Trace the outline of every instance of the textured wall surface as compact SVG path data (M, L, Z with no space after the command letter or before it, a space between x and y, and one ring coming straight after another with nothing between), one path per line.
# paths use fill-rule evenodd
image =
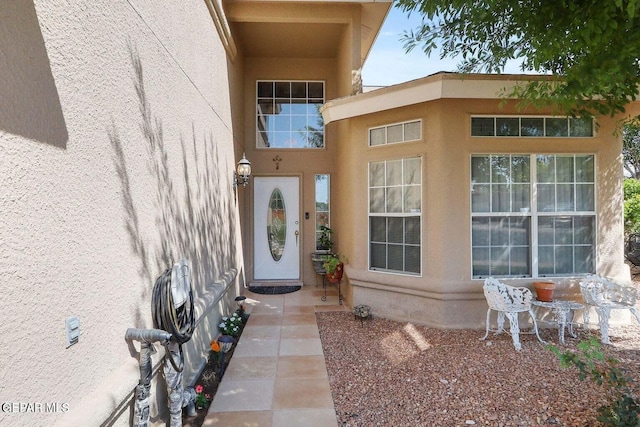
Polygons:
M138 380L136 347L129 347L123 338L127 327L151 328L151 291L156 278L182 256L191 262L198 314L204 313L208 305L215 305L196 330L197 341L188 350L187 376L192 376L220 317L238 291L238 273L242 260L238 217L231 179L234 165L234 138L228 76L238 73L237 65L229 64L208 10L203 1L157 2L149 0L41 1L6 0L0 10L0 232L0 267L5 293L0 300L0 332L9 340L0 350L1 369L0 402L42 404L0 411L1 425L99 425L107 419L117 425L129 425L129 399ZM79 316L81 333L79 343L65 349L65 318ZM153 399L162 398L162 383L152 388ZM161 422L154 401L152 419Z

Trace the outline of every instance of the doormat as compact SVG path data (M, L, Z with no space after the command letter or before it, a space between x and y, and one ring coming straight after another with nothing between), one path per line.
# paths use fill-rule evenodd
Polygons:
M249 291L258 294L266 294L270 295L275 294L283 294L295 292L301 289L301 286L267 286L262 285L258 286L249 286Z

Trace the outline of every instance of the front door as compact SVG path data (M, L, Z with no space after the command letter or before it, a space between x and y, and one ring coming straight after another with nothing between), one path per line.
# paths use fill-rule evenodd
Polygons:
M254 182L254 280L300 280L300 245L301 244L299 210L299 177L255 177Z

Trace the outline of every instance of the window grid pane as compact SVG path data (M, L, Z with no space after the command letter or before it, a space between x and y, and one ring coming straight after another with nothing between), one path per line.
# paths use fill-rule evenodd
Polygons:
M420 217L384 217L372 216L369 223L370 231L370 270L385 270L420 274L420 259L421 255L420 236Z
M553 137L555 138L560 137L564 138L569 137L594 137L594 125L592 119L582 118L558 117L525 117L471 117L471 136L478 137Z
M495 118L481 117L471 117L471 136L495 136Z
M539 247L540 254L544 254L540 262L539 273L540 277L561 276L575 274L587 274L595 271L595 236L594 232L595 216L583 216L579 217L563 216L541 218L538 233Z
M472 219L472 248L473 270L474 277L485 277L489 276L504 277L526 277L531 275L530 248L530 217L508 217L481 217Z
M471 184L472 272L474 279L490 276L505 277L545 277L593 273L595 269L595 163L593 155L530 155L526 156L490 155L476 155L471 157ZM537 229L537 247L531 245L531 232ZM528 208L533 193L537 199L534 210ZM534 175L528 165L535 160L536 167Z
M471 162L472 166L471 174L472 184L471 205L473 213L488 212L529 212L531 207L530 180L530 160L528 156L491 155L487 156L472 156Z
M422 119L413 121L387 125L369 129L369 146L376 146L397 143L416 141L421 139Z
M324 123L319 110L324 103L324 82L286 81L257 81L257 117L256 148L324 148Z
M520 124L519 118L515 118L497 117L496 120L496 132L497 136L519 136Z
M369 205L370 269L380 271L394 271L413 274L421 274L421 216L421 158L411 158L369 163L369 187L370 201Z
M316 250L326 250L329 249L324 247L320 244L321 226L330 227L330 175L326 174L315 174L315 224Z

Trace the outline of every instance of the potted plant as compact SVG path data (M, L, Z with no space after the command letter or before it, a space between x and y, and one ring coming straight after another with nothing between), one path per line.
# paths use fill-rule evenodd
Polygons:
M331 235L334 231L329 227L324 225L320 225L319 230L320 228L320 236L318 240L319 246L319 250L323 251L330 252L334 242L331 241Z
M330 255L328 259L324 263L324 268L326 273L326 277L329 282L334 283L338 283L342 278L344 268L344 264L337 255Z
M545 302L553 302L553 294L556 286L554 282L548 281L537 281L533 283L536 294L537 300Z
M325 274L324 264L331 256L331 250L333 243L331 240L331 235L333 232L331 228L324 225L319 226L320 232L320 236L318 240L318 250L312 253L311 252L311 257L314 269L317 274Z

